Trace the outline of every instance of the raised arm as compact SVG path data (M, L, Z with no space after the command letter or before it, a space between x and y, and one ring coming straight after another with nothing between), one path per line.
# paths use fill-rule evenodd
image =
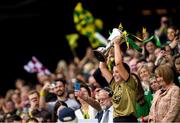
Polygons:
M127 70L125 68L122 61L123 61L122 56L122 54L120 48L120 42L122 41L122 37L120 36L118 36L112 40L114 40L114 48L115 52L114 50L115 56L114 54L115 58L115 64L117 68L118 66L118 71L120 75L123 79L125 81L129 78L129 74Z
M97 102L94 98L87 96L83 95L81 91L78 92L78 97L85 101L86 102L99 112L100 111L102 110L100 105L98 101Z
M175 37L175 38L169 45L171 49L173 49L177 46L180 39L177 38L179 37Z
M48 107L45 99L46 95L48 92L48 87L51 85L48 83L46 83L40 91L40 100L39 105L40 103L40 108L47 108Z
M102 75L106 80L109 84L110 82L111 81L113 77L111 73L107 68L106 64L104 62L100 62L99 65L99 67L101 71Z

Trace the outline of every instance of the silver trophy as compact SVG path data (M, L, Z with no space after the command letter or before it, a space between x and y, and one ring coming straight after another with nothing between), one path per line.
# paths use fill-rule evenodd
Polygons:
M94 54L96 58L100 61L105 62L107 57L110 50L113 46L114 42L113 39L118 36L122 36L123 32L122 34L122 28L114 28L111 35L110 35L108 39L109 43L105 46L107 47L100 47L95 50L94 49ZM122 42L121 45L123 42L122 40Z

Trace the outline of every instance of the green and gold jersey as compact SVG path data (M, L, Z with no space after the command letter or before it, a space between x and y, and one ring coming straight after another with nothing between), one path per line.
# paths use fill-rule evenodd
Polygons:
M127 116L131 114L134 114L132 115L136 116L136 111L135 107L136 103L136 96L137 84L133 77L131 75L128 80L125 82L126 81L119 82L115 82L114 79L110 82L110 87L111 87L113 91L113 95L112 99L114 112L113 113L113 118L121 116Z

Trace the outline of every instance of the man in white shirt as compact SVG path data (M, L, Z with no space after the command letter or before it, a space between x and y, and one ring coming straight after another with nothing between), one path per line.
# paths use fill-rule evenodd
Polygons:
M97 118L99 123L113 123L113 111L112 102L112 98L111 98L113 94L110 88L106 87L102 89L99 91L99 99L98 99L102 109L102 111L97 114L96 117Z

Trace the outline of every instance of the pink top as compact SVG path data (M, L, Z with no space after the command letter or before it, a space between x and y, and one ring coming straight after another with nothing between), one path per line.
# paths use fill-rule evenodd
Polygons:
M180 88L178 86L174 85L173 85L169 88L165 90L160 89L155 93L154 97L150 111L149 116L149 122L168 122L172 121L176 122L180 122Z

